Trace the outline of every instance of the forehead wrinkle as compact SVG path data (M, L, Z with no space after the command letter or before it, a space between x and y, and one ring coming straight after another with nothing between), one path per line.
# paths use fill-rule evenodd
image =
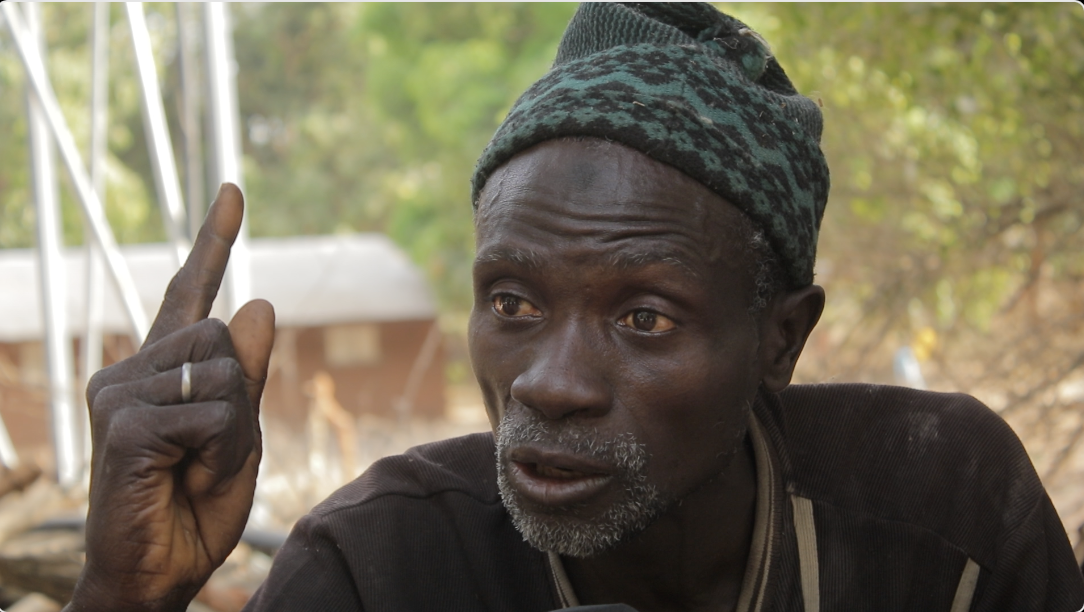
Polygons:
M606 260L607 267L620 271L626 271L655 264L662 264L673 267L694 278L702 278L701 273L691 266L677 252L652 250L631 252L623 251L612 253ZM545 267L542 256L532 250L502 245L487 249L476 257L475 266L506 262L535 271L541 270Z

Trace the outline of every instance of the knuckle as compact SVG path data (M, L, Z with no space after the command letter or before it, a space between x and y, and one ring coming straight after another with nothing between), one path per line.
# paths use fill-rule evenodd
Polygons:
M238 416L236 407L231 402L225 401L216 402L215 411L217 414L219 429L224 432L228 432L232 430L238 422Z
M184 268L182 267L178 272L173 275L167 287L165 294L166 299L168 299L172 296L183 292L181 286L184 282L183 276Z
M187 330L185 336L189 346L188 350L193 361L206 361L225 356L232 356L233 352L229 337L228 327L220 319L204 319L191 325Z
M104 428L104 445L108 448L115 448L119 445L129 443L131 436L131 419L127 418L113 418L102 424L97 424L95 429ZM118 408L115 412L115 416L124 416L128 409L122 408ZM99 443L96 438L95 443Z
M244 389L243 371L238 361L231 357L220 357L200 364L200 373L192 378L200 385L199 396L207 400L223 400L234 397L239 391Z
M99 370L93 374L88 382L87 389L88 404L92 403L92 399L105 388L136 378L141 367L140 353L134 355Z
M210 402L204 407L199 419L208 440L229 441L230 447L238 442L236 432L239 420L237 409L231 402L224 400Z
M236 378L242 375L241 367L238 361L231 357L220 357L204 363L204 367L207 368L208 376L215 381L216 384L229 385L233 383Z
M163 296L163 304L159 311L159 319L164 314L174 313L174 312L186 310L185 306L187 302L183 296L189 293L188 288L189 283L185 281L183 269L175 274L171 279Z
M229 342L229 332L227 324L221 320L216 318L209 318L203 320L196 324L199 328L199 334L202 340L212 346L220 346L225 342Z
M228 327L226 323L220 319L216 318L208 318L201 323L209 329L209 333L212 333L217 336L222 335L228 335Z
M224 376L229 383L243 382L243 370L238 360L231 357L220 359L220 367Z
M231 358L221 359L222 363L222 372L224 376L228 395L235 401L239 398L247 399L247 392L243 368L237 359Z
M147 413L138 407L128 406L120 409L114 419L101 426L103 434L102 454L114 474L118 471L139 478L149 477L160 462L159 454L165 451L162 442L166 429L154 419L147 419ZM94 445L98 444L99 439L95 437Z
M86 393L87 405L93 407L96 399L99 396L100 392L111 384L111 370L114 366L110 366L95 373L88 382Z
M131 382L145 377L156 372L152 363L142 351L102 369L93 374L87 384L86 393L87 405L93 410L99 400L99 396L106 389Z
M122 385L113 384L102 388L97 394L94 402L92 406L94 413L100 416L115 412L127 403L128 395L125 391Z

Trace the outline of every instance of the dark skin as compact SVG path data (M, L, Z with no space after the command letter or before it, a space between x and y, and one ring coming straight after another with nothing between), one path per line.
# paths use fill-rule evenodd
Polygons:
M624 602L640 610L730 610L736 607L750 544L756 488L754 463L748 445L741 443L747 409L761 385L774 392L789 384L795 362L824 305L824 292L816 285L776 297L759 316L749 314L754 284L745 250L731 231L738 211L726 201L677 170L621 145L566 140L546 142L517 156L489 178L478 208L475 301L470 333L472 359L494 427L507 410L533 410L553 421L572 420L606 438L632 432L650 453L648 481L678 502L645 530L601 555L564 561L581 604ZM619 492L605 489L576 511L601 513Z
M94 375L86 393L91 412L93 449L89 508L86 530L87 560L67 611L183 610L239 541L251 507L262 449L258 421L258 410L273 340L275 311L265 300L250 301L237 312L229 324L207 318L241 222L244 201L236 185L224 184L212 206L186 263L169 284L162 307L139 353ZM181 365L192 361L192 402L181 403Z
M816 285L776 297L760 316L749 315L753 281L728 225L736 209L681 173L624 147L555 140L519 154L490 178L477 214L476 302L469 330L473 363L494 427L506 410L534 410L551 420L578 419L607 434L634 433L650 454L647 478L676 503L643 533L594 558L565 561L581 603L625 602L641 610L729 610L737 600L749 545L755 490L753 459L742 439L745 406L761 386L776 392L788 384L796 360L824 305L823 291ZM207 318L241 220L243 201L237 187L226 185L214 203L186 264L173 280L148 339L138 354L95 375L88 390L94 448L87 532L87 561L68 610L182 610L238 542L251 507L261 446L257 415L273 338L274 314L270 304L257 300L240 309L228 326ZM193 401L180 403L180 367L193 361ZM604 507L615 493L607 490L585 505L589 512Z

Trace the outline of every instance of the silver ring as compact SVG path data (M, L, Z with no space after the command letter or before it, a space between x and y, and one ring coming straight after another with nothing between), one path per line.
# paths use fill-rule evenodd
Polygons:
M191 380L192 362L185 362L181 368L181 394L183 403L189 403L191 400Z

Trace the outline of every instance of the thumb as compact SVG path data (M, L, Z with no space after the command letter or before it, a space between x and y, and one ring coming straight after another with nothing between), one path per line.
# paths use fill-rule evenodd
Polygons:
M258 413L262 393L267 376L270 356L274 341L275 315L273 306L265 300L257 299L247 303L239 309L230 322L228 327L237 358L243 372L247 390L251 404Z

